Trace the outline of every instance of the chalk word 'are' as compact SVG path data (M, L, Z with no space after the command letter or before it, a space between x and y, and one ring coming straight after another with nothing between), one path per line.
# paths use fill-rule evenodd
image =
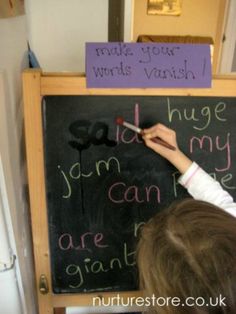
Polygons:
M94 248L106 248L109 246L108 245L101 242L105 239L103 233L96 233L90 232L86 232L80 236L79 241L76 242L76 241L71 234L67 233L62 234L59 238L58 243L60 249L64 251L74 250L78 251L82 250L86 250L90 252L92 252L91 245L91 241L92 243Z

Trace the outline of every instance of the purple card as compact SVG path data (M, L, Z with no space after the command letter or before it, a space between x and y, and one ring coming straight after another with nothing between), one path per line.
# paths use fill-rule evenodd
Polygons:
M86 43L86 76L88 88L143 88L150 87L155 88L182 87L207 88L211 87L211 69L210 46L206 44L153 43L124 43Z

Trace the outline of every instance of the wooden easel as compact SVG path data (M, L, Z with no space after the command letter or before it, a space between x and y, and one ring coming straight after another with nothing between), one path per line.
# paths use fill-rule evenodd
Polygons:
M51 74L45 74L40 70L26 70L23 75L24 101L25 134L26 138L27 161L30 196L30 201L35 263L35 269L37 285L38 305L40 314L65 314L65 308L72 306L92 306L92 297L103 297L105 301L110 297L114 296L115 292L76 294L62 294L58 295L52 294L50 262L50 255L48 239L48 226L46 206L45 183L44 168L42 120L41 103L42 97L48 95L142 95L199 96L213 96L236 97L236 79L231 77L218 78L214 79L212 88L206 89L101 89L86 89L86 78L77 75ZM128 292L118 292L122 298L137 297L141 295L141 291L132 291Z

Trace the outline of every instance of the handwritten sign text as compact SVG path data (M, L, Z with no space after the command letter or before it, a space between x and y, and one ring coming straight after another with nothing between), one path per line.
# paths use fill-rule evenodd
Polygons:
M125 88L140 87L211 87L211 73L210 46L205 44L141 43L86 43L86 67L87 87L96 87L100 88L109 87Z

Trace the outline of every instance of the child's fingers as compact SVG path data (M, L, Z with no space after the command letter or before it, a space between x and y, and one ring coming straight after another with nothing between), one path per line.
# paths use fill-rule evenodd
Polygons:
M155 131L158 126L158 124L157 124L153 126L152 127L143 129L144 134L147 134L152 132Z
M160 155L165 158L169 158L167 157L173 152L171 151L167 148L151 140L146 139L146 140L144 138L144 140L146 146L154 151Z
M155 137L156 137L160 129L159 130L158 124L148 129L145 129L143 133L144 136L148 139Z
M150 139L145 139L144 137L144 141L147 147L148 146L150 148L151 148L159 153L159 149L161 149L164 147L159 144L155 142ZM166 149L165 147L164 149Z
M170 128L169 128L166 126L160 123L158 123L157 126L158 128L166 131L167 132L172 132L170 133L175 132Z
M157 126L154 130L148 133L145 133L144 136L145 139L151 139L157 137L158 137L164 140L165 141L169 141L170 139L171 134L164 129L158 127Z
M162 124L159 123L150 128L142 130L145 132L143 132L145 136L148 135L149 135L150 139L152 137L158 136L158 132L162 132L160 131L166 132L166 135L170 134L171 135L175 133L172 129L169 128ZM165 134L163 133L162 133L163 135Z
M156 123L158 124L151 126L153 127L147 128L146 128L143 130L145 134L146 133L147 133L155 131L157 128L162 129L168 131L173 131L173 130L164 125L160 123Z

